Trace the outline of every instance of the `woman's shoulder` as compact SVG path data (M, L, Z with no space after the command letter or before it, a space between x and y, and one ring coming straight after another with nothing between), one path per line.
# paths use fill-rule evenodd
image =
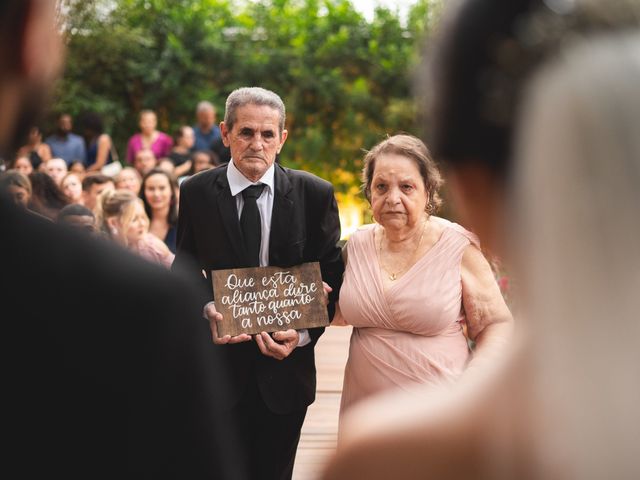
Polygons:
M348 240L350 240L353 238L357 239L361 239L368 238L374 234L375 229L377 225L375 222L371 224L365 224L358 227L350 236Z
M468 230L463 226L457 223L444 218L435 216L431 216L431 220L435 222L439 227L452 233L456 237L465 239L478 248L480 248L480 241L478 236L474 233Z
M377 224L367 224L359 226L348 238L346 242L347 249L351 245L360 245L364 244L370 240L374 234L375 230Z
M168 134L164 132L160 131L158 131L158 140L162 140L164 142L169 142L173 144L173 138Z

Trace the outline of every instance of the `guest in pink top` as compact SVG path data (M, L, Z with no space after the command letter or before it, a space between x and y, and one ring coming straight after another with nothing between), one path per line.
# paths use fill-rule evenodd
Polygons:
M334 323L341 322L354 325L346 369L341 406L341 415L361 400L392 389L411 389L423 384L446 385L456 380L472 365L491 355L497 341L507 337L513 318L504 301L489 263L482 253L476 236L459 225L433 215L441 203L438 190L442 183L441 176L426 147L417 137L396 134L376 146L365 156L363 176L365 195L370 202L376 223L362 227L349 238L345 248L346 271L340 294L339 311Z
M157 117L154 111L150 110L141 110L139 117L139 121L140 133L135 134L129 139L127 147L127 162L132 165L137 152L143 149L150 149L154 154L156 158L160 158L168 156L171 151L173 144L173 139L165 133L157 130Z

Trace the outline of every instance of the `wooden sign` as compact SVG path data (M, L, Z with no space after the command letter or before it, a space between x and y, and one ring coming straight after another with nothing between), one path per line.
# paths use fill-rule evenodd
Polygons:
M218 323L218 333L220 337L227 335L235 336L242 333L255 334L263 331L268 332L292 329L302 329L329 325L319 263L311 262L289 268L269 267L243 268L212 271L216 310L223 315L223 321Z

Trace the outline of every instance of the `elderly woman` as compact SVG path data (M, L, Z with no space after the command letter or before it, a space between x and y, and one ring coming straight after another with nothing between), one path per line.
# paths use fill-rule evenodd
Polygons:
M341 414L360 401L375 394L397 388L409 389L422 384L446 385L457 379L472 364L483 361L508 333L512 319L488 262L481 252L476 237L459 225L433 215L442 202L437 192L442 183L441 176L424 143L410 135L395 135L375 146L364 158L363 190L371 205L376 224L363 226L351 236L345 247L346 271L340 295L340 319L354 326L344 380ZM470 351L468 339L475 343L474 351Z

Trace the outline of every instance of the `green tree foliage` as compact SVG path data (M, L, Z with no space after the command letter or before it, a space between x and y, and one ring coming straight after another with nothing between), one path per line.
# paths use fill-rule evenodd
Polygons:
M58 87L55 109L77 114L91 109L102 114L119 150L123 151L128 137L137 130L137 114L141 108L152 108L158 113L160 129L171 132L180 125L193 123L195 106L202 98L212 101L223 116L224 99L234 88L251 85L263 86L279 93L287 105L289 138L282 156L283 164L309 170L333 182L340 195L357 193L363 153L386 135L401 131L414 132L416 114L410 86L412 70L417 62L419 44L439 9L440 0L417 0L403 23L395 11L378 8L372 21L367 21L348 0L283 0L234 2L227 0L65 0L62 9L68 46L67 70Z

